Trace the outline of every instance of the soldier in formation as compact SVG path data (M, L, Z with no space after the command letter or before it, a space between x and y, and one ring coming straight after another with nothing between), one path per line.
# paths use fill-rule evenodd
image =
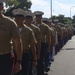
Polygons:
M45 64L45 59L46 53L47 55L50 51L51 38L50 34L52 33L49 31L49 26L48 26L44 23L42 21L42 15L45 14L41 11L36 11L34 12L35 16L35 23L34 23L38 28L39 26L39 28L41 32L42 40L41 39L41 44L40 57L38 61L37 68L37 75L44 75L44 71L45 67L43 66L45 66L44 62Z
M41 38L42 40L41 35L41 33L39 28L33 24L32 23L34 16L34 14L30 11L26 11L25 18L25 24L33 30L35 38L37 42L36 43L36 48L37 60L39 60L40 56L41 44ZM30 75L34 75L32 73L32 67L36 67L34 64L33 66L31 62L31 64ZM35 62L37 62L36 60ZM32 55L32 54L31 53L31 55ZM32 62L33 62L33 61L32 60Z
M31 66L30 67L31 60L31 56L30 52L32 52L33 60L32 58L33 62L33 65L36 65L36 62L34 61L37 61L36 52L35 48L36 44L36 40L34 36L33 30L31 29L23 23L24 19L25 11L19 8L18 9L14 9L12 13L14 14L15 18L15 22L17 23L18 29L20 36L20 37L22 41L23 52L22 57L22 62L21 60L22 68L21 75L29 75L29 71Z
M22 64L18 62L21 61L22 56L21 43L19 34L17 29L17 25L14 21L7 17L2 14L3 6L3 0L0 0L0 75L12 75L13 70L13 66L14 67L14 72L16 73L20 71L22 69L21 65ZM14 57L13 52L11 46L11 42L12 38L15 44L15 50L17 57L16 63L15 66L12 65L14 65Z

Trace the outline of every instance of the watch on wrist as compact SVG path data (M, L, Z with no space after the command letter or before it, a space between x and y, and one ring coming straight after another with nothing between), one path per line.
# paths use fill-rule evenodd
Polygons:
M37 62L37 60L32 60L35 62Z
M21 60L18 60L15 62L20 63L21 63Z

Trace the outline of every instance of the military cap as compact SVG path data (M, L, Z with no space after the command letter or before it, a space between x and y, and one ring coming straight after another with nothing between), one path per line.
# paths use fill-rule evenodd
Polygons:
M59 22L58 25L62 26L66 25L64 24Z
M36 11L34 12L35 16L43 15L44 13L41 11Z
M42 18L42 21L49 21L49 19L47 18Z
M25 11L23 9L19 8L18 9L14 9L12 12L14 16L20 16L20 15L24 16L25 15Z
M42 21L52 22L52 20L48 18L42 18Z
M30 11L25 11L25 13L24 17L25 17L29 16L33 18L34 17L34 13L33 13Z
M52 19L47 20L50 22L52 22Z
M54 19L54 22L58 22L59 20L58 19Z

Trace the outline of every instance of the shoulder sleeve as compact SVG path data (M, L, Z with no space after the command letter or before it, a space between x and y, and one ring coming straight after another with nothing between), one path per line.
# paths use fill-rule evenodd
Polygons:
M20 38L17 25L15 22L16 21L10 20L10 22L9 22L11 26L11 30L12 36L13 39Z
M37 28L36 31L37 32L36 35L37 39L36 37L37 41L40 41L42 38L41 32L39 28Z
M31 30L30 33L30 44L34 44L37 43L36 39L35 38L33 30Z
M47 35L51 35L51 32L48 25L45 24L45 34Z

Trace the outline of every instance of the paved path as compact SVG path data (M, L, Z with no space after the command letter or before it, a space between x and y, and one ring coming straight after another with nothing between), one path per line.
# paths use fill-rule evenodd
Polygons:
M75 75L75 36L73 36L71 40L69 40L59 53L55 56L54 62L52 62L51 66L50 70L51 69L48 73L48 75Z

